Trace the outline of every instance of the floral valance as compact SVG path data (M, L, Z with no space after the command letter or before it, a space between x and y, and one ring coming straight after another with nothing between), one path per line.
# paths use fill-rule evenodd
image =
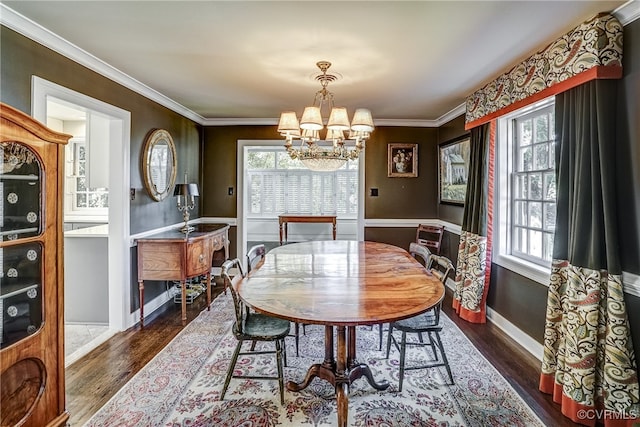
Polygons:
M504 114L546 97L562 92L590 80L604 78L609 79L622 77L622 52L623 26L616 18L609 14L600 14L576 27L557 40L474 93L466 100L466 129L470 129Z

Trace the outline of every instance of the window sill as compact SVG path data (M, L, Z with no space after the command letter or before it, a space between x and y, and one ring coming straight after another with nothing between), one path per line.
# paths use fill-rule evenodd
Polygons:
M80 214L76 214L66 215L64 217L64 222L89 222L104 223L108 223L108 215L93 215L89 214L85 215Z
M500 266L530 279L544 286L548 286L551 272L550 268L546 268L510 255L497 254L492 261L496 264Z
M538 265L523 260L513 256L508 255L498 254L491 261L500 266L532 280L538 283L548 287L550 279L550 270ZM624 292L628 294L640 297L640 276L627 272L622 272L622 280L624 288Z

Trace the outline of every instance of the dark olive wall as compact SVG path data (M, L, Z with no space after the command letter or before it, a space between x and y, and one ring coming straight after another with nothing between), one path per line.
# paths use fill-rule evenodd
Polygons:
M387 227L366 227L364 231L364 240L385 243L401 247L408 250L409 246L409 243L415 241L416 233L416 228L402 227L389 228Z
M282 140L275 126L221 126L219 127L205 127L201 152L202 170L203 174L202 179L201 197L202 207L202 217L212 217L237 218L237 140ZM228 188L233 186L233 195L228 195Z
M547 295L547 287L500 266L494 263L491 268L491 280L487 298L487 305L496 312L540 343L543 343Z
M200 174L199 152L201 127L192 121L102 76L3 26L0 29L1 58L0 73L2 77L0 83L0 100L29 114L31 113L31 79L34 75L120 108L131 113L130 171L131 187L136 189L136 199L130 202L130 230L133 234L180 222L182 217L175 207L175 200L170 197L161 202L154 202L144 190L139 163L140 156L145 138L152 129L159 128L168 130L176 144L178 167L178 183L183 181L184 172L188 173L190 179L196 180ZM198 217L197 208L191 217Z
M178 170L177 182L182 182L185 170L191 180L197 180L200 173L199 153L201 126L142 96L104 77L5 27L0 26L1 59L0 64L0 100L31 115L31 79L34 75L120 108L131 113L130 167L130 187L136 190L136 199L130 202L130 233L134 234L183 221L182 216L176 208L174 199L170 196L161 202L156 202L148 196L142 182L142 176L139 164L143 144L148 133L155 128L167 129L176 143ZM136 262L132 266L131 291L133 311L139 307L137 285ZM163 282L148 282L145 297L150 300L165 290ZM131 259L136 259L136 248L131 248ZM193 212L192 218L198 217L198 207Z
M378 127L374 132L371 140L367 142L366 148L365 183L365 219L432 218L437 218L437 128L391 127ZM387 177L388 143L418 143L418 176L414 178L393 178ZM378 197L371 196L371 188L378 188Z

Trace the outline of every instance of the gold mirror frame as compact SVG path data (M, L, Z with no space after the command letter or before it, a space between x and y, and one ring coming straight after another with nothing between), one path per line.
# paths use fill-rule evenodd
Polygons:
M141 167L143 175L143 180L145 188L150 196L156 201L161 201L167 197L172 191L175 183L177 166L176 159L176 151L174 142L170 134L166 130L160 129L152 131L145 142L141 159Z

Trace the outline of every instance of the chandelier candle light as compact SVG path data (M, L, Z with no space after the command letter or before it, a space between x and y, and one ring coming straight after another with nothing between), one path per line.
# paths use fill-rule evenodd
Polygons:
M286 138L285 148L292 159L298 159L308 168L315 171L333 171L339 169L349 160L356 160L364 148L364 144L374 129L373 119L370 110L362 108L356 109L353 119L350 124L346 107L334 107L333 93L327 90L328 83L337 80L337 76L326 73L332 63L326 61L321 61L316 64L322 73L315 78L321 83L322 88L316 92L313 105L305 108L299 122L295 112L291 111L282 112L280 118L277 131ZM326 127L327 131L324 141L332 142L332 146L320 146L320 132L324 127L322 113L325 106L331 109ZM294 140L299 141L299 148L294 148Z

